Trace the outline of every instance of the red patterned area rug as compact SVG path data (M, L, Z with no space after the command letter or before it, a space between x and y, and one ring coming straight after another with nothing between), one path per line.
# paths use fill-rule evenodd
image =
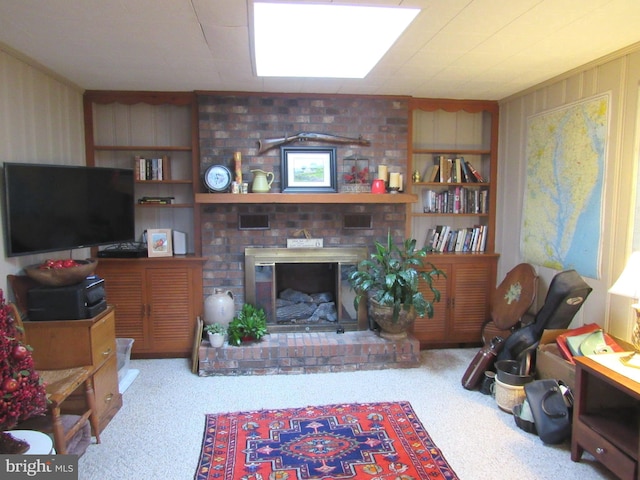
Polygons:
M419 420L409 402L385 402L380 403L343 404L290 409L268 410L207 415L203 443L195 480L305 480L309 479L338 480L344 479L391 480L445 479L454 480L458 478Z

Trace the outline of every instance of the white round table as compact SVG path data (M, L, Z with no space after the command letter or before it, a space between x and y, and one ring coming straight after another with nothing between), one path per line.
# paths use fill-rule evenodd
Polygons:
M24 454L33 454L42 455L55 454L55 452L52 439L48 435L38 431L28 430L10 430L9 433L16 438L28 442L30 447Z

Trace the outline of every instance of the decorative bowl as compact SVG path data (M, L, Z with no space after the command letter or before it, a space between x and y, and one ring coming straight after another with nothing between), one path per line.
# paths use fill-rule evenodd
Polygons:
M88 259L86 260L75 260L80 265L66 268L51 268L45 269L39 268L41 264L25 267L25 272L30 278L43 285L55 287L59 287L71 285L79 283L94 272L97 266L97 259Z

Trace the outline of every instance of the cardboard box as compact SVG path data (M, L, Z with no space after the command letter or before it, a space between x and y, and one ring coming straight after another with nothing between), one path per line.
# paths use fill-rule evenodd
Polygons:
M554 379L562 381L573 390L575 389L575 365L567 361L563 358L555 341L557 336L567 331L567 329L559 329L555 330L544 330L536 352L536 377L539 379Z

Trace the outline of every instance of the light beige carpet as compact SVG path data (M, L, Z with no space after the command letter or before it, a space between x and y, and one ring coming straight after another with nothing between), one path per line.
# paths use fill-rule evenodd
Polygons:
M283 408L349 402L409 401L426 429L461 479L570 480L611 479L616 478L589 457L577 463L571 462L569 445L545 446L538 438L517 428L511 415L500 410L493 399L478 392L465 390L460 383L463 374L478 349L424 350L421 367L412 369L321 374L229 377L199 377L191 373L188 359L131 360L131 368L141 370L139 375L123 395L124 405L102 434L100 445L91 444L79 462L79 479L84 480L108 480L169 478L173 480L193 479L197 468L206 414L269 408Z

